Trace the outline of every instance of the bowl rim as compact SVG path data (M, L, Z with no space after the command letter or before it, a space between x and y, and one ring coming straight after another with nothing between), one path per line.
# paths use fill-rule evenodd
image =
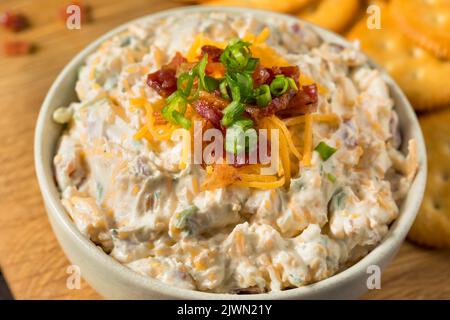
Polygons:
M425 187L427 171L427 163L424 139L416 116L408 100L393 79L378 65L368 58L369 64L380 71L387 82L391 91L394 91L398 98L398 104L402 104L411 131L417 142L417 152L419 159L419 166L417 174L413 183L418 184L415 198L407 208L399 208L399 215L390 227L388 232L378 245L365 256L353 265L325 279L306 286L288 290L255 294L248 294L212 293L185 289L170 285L156 279L142 275L123 265L102 251L79 231L62 206L57 188L52 176L47 172L53 172L52 161L45 163L43 153L46 137L43 133L48 120L51 104L61 82L73 69L84 63L85 59L104 41L123 31L132 24L163 18L174 14L193 13L230 13L251 14L257 17L264 17L277 18L290 23L300 23L310 27L327 41L341 43L348 46L351 42L336 34L304 21L293 16L256 9L245 8L245 12L240 7L206 6L185 6L157 12L132 20L115 28L93 41L75 56L71 60L58 75L47 94L40 110L35 131L34 150L36 174L41 192L45 202L48 215L57 220L58 224L63 226L64 232L75 239L79 246L111 272L127 281L130 286L135 286L178 299L226 299L237 300L260 299L290 299L307 298L312 294L324 293L338 283L344 283L357 277L361 272L365 273L368 267L377 263L381 256L389 256L404 239L413 222L421 203Z

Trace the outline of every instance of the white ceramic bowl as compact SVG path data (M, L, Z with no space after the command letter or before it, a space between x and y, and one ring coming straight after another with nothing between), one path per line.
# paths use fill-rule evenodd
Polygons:
M382 242L374 250L353 266L331 277L314 284L291 290L253 295L239 295L207 293L177 288L138 274L117 262L80 233L61 205L58 191L53 176L52 160L55 152L55 147L62 128L52 121L52 113L57 108L68 104L76 99L74 88L77 77L77 71L84 61L102 42L125 29L131 23L156 19L177 13L202 12L220 12L241 13L243 8L201 7L184 7L147 16L116 28L92 43L74 58L59 75L48 93L40 111L35 134L35 166L40 187L52 227L61 246L71 262L80 267L83 278L104 297L112 299L169 299L173 298L192 299L333 299L356 298L367 291L367 268L373 264L383 268L397 252L414 220L421 202L426 180L426 154L422 134L416 116L404 95L391 78L383 71L383 75L390 87L396 106L404 139L414 138L418 141L419 169L417 176L401 206L399 216ZM277 17L291 23L298 21L295 17L257 10L244 9L259 17ZM324 39L347 46L348 42L337 35L314 26L314 28Z

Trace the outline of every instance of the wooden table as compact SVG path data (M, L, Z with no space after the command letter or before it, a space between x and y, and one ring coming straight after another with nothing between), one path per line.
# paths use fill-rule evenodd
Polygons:
M83 25L81 30L67 30L62 22L57 19L58 9L67 2L63 0L3 0L0 5L0 11L7 9L16 9L26 14L31 20L32 28L16 35L0 30L0 39L16 37L22 39L32 40L38 47L37 53L29 56L10 58L0 57L0 243L0 267L16 299L99 299L99 295L84 282L80 290L67 290L66 285L66 269L69 263L62 252L52 232L45 213L35 176L33 161L33 133L39 109L47 91L58 73L69 60L81 49L94 39L114 27L134 18L178 5L168 0L108 0L84 1L92 5L93 22L89 24ZM364 298L395 298L399 299L412 298L450 298L450 252L420 249L406 242L399 255L382 276L382 289L368 293Z

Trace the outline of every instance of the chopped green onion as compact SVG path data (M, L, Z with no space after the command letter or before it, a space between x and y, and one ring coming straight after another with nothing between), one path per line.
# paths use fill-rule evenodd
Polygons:
M291 88L297 91L298 91L298 88L296 83L293 78L289 77L287 77L288 82Z
M226 73L225 77L227 82L227 84L230 89L233 101L239 101L248 102L252 98L253 88L253 80L251 75L247 73L241 72L237 72L235 73Z
M250 60L251 60L251 68L255 64L251 57L251 53L249 49L250 43L243 41L239 39L233 39L228 45L225 49L220 58L221 61L226 68L231 71L241 71L245 70L248 65Z
M209 76L205 76L205 79L204 79L206 87L205 88L208 92L212 92L217 89L219 88L219 86L220 80Z
M219 88L221 93L222 98L227 100L231 100L229 95L228 92L227 85L227 81L225 80L223 80L220 84Z
M323 161L325 161L329 159L329 158L338 150L332 147L331 147L324 142L323 141L319 143L314 150L318 152Z
M232 78L232 76L228 73L225 75L228 87L230 88L232 100L235 101L240 101L241 99L240 89L238 84L236 80Z
M239 119L241 120L237 120L233 125L233 126L237 126L241 128L244 132L245 131L252 128L253 126L253 121L250 119Z
M235 120L239 118L244 111L244 105L241 103L237 101L232 101L223 111L223 117L221 121L221 124L226 127L230 126Z
M257 58L250 58L247 64L245 71L248 72L253 72L256 68L259 62L259 59Z
M247 73L236 73L235 76L236 81L240 91L240 96L242 100L246 101L251 95L253 91L253 79L251 75Z
M194 68L195 68L198 74L199 80L199 89L207 89L207 87L205 81L205 73L206 67L208 60L208 54L204 54L202 58Z
M326 174L326 175L329 181L333 183L334 183L336 182L336 178L333 174L329 173Z
M191 121L188 119L184 117L184 115L177 111L173 111L172 114L172 116L176 123L183 127L185 129L189 129L191 126Z
M165 119L170 122L176 124L180 125L184 128L189 129L191 124L189 120L184 117L184 113L186 112L187 106L187 101L178 91L170 95L166 100L167 104L162 110L162 114Z
M265 84L255 89L255 97L257 105L261 107L265 107L269 104L272 99L270 88L269 86Z
M270 85L270 90L273 96L280 96L285 93L288 89L289 87L289 83L287 79L284 75L277 75Z
M187 72L185 72L178 77L177 82L177 88L183 96L187 97L190 95L194 81L194 77L191 73Z
M225 149L229 152L235 154L243 152L245 150L252 150L256 145L257 135L256 137L256 132L254 128L252 133L254 138L253 140L254 144L250 145L244 135L247 130L252 129L253 125L253 121L250 119L242 119L235 121L231 127L227 128L226 135Z
M191 206L184 210L176 214L176 221L175 226L179 229L185 229L189 227L189 218L193 215L197 213L199 209L195 205L191 205Z

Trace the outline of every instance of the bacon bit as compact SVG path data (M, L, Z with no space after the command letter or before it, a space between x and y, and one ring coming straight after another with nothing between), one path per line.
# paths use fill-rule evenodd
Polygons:
M208 55L208 62L212 63L213 62L218 63L216 62L220 62L220 57L223 52L223 49L221 49L215 46L210 45L206 45L201 48L201 57L199 58L203 57L203 55L207 53Z
M187 63L187 59L185 57L184 58L180 52L176 52L175 56L172 59L168 64L167 66L174 69L177 69L181 64L186 63Z
M14 32L18 32L27 28L29 25L28 19L23 15L21 14L15 14L11 12L7 11L0 14L0 25L1 25L7 29L9 29Z
M267 67L266 69L259 64L258 64L252 75L255 87L256 86L260 86L264 84L270 83L269 79L273 78L273 76Z
M30 42L18 40L8 40L3 43L3 50L5 55L8 56L17 56L29 54L33 50L33 46Z
M298 66L287 66L283 67L272 67L272 71L275 75L282 74L288 77L290 77L294 79L294 80L298 80L298 79L300 75L300 70Z
M262 67L261 65L258 65L252 75L255 85L258 86L265 84L270 84L276 75L284 75L293 78L298 86L298 79L300 75L300 71L298 66L293 66L279 67L277 66L269 68Z
M153 73L147 74L147 85L156 91L159 95L163 97L167 97L177 90L177 80L176 78L177 68L184 63L188 62L178 51L176 54L168 64L161 67L161 69Z
M193 105L198 114L205 119L207 119L214 127L223 131L224 129L220 122L223 116L222 111L216 106L220 98L214 97L216 98L205 98L200 97L199 99L193 102Z
M272 99L270 103L265 108L261 108L253 106L247 107L246 110L253 118L257 119L269 116L281 111L287 108L289 104L291 99L296 95L296 91L293 89L289 89L286 93L279 97Z
M275 114L282 116L293 116L302 115L315 112L317 110L318 94L318 89L316 84L302 86L300 90L296 91L292 88L282 96L274 98L268 105L266 108L260 108L253 106L248 106L246 109L247 113L254 119L258 119ZM298 79L297 73L299 68L291 67L283 67L276 71L275 67L276 72L280 72L286 75L290 74L297 77L293 79Z
M82 3L78 1L71 1L71 2L64 6L60 8L59 12L59 16L61 20L65 23L66 23L67 19L72 15L71 13L67 13L67 8L70 6L74 5L79 7L80 9L80 19L82 23L91 21L91 7Z
M286 111L291 111L291 115L305 114L314 112L317 110L318 94L318 90L316 84L311 85L303 86L290 101L288 107Z
M150 74L148 74L147 79L147 85L156 91L159 95L163 97L167 97L177 90L177 85L176 72L174 69L164 66L159 70Z

